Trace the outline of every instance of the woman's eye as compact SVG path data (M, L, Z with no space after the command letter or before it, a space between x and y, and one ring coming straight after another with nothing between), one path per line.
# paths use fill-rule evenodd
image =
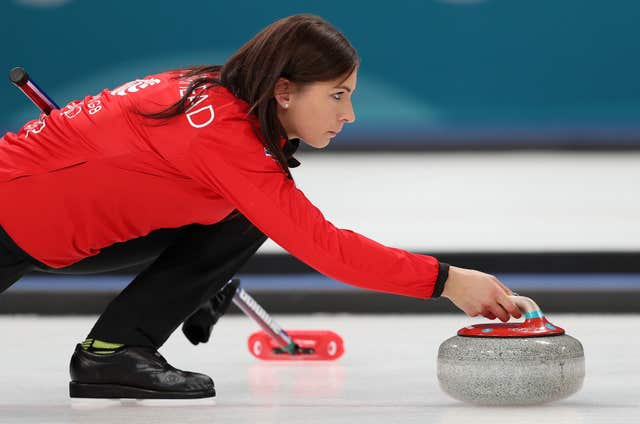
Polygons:
M341 100L341 97L343 93L341 92L339 93L333 94L332 97L337 100Z

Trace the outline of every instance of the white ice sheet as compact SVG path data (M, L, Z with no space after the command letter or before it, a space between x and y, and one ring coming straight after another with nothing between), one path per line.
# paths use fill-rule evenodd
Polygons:
M218 393L214 401L172 401L160 404L156 401L71 401L68 396L68 362L75 343L83 339L97 317L50 318L21 316L0 318L0 337L2 344L0 379L0 423L201 423L444 423L572 423L640 423L640 362L638 334L640 315L595 316L553 314L549 319L583 342L586 359L586 380L582 390L566 400L541 406L509 408L479 407L454 401L441 391L436 380L436 355L439 344L463 326L484 319L472 319L459 315L385 316L323 315L275 317L287 328L330 329L342 335L346 346L346 355L335 363L266 363L255 360L247 351L246 338L257 327L245 316L226 316L215 329L211 343L194 347L177 331L160 351L171 363L179 368L206 373L214 379Z

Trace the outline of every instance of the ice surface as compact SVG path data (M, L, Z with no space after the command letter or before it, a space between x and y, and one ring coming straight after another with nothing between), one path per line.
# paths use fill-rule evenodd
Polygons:
M258 327L246 317L238 315L224 317L215 329L210 343L194 347L177 330L160 352L176 367L208 374L214 379L218 394L215 400L181 401L72 401L68 396L68 362L75 344L83 339L95 320L95 316L67 317L0 316L0 337L3 342L1 379L0 423L111 423L115 422L194 423L451 423L477 424L507 422L530 423L640 423L640 382L639 339L640 315L548 315L549 320L583 342L586 360L586 378L582 390L566 400L535 407L502 408L473 406L451 399L439 388L436 376L436 357L439 344L466 324L486 321L459 315L287 315L274 317L287 329L329 329L340 333L345 341L346 354L334 363L260 363L249 354L245 340Z

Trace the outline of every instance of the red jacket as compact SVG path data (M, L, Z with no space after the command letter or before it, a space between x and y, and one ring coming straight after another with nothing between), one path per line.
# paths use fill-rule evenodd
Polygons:
M201 100L183 114L164 121L151 120L136 113L157 111L173 103L183 94L188 82L172 78L176 73L168 72L146 77L77 101L27 124L16 134L7 132L0 140L0 225L17 246L33 258L52 268L61 268L100 252L100 248L142 236L161 228L175 228L194 223L213 224L237 209L265 234L302 261L331 278L368 289L422 298L440 295L448 267L432 257L383 246L350 230L335 228L284 173L274 159L266 154L247 117L248 105L221 86L203 89Z

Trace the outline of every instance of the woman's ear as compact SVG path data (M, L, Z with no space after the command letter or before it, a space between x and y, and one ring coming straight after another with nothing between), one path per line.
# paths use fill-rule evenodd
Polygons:
M289 105L291 101L291 97L293 85L290 81L285 78L280 77L277 81L275 85L274 92L274 97L279 105L284 109L288 109Z

